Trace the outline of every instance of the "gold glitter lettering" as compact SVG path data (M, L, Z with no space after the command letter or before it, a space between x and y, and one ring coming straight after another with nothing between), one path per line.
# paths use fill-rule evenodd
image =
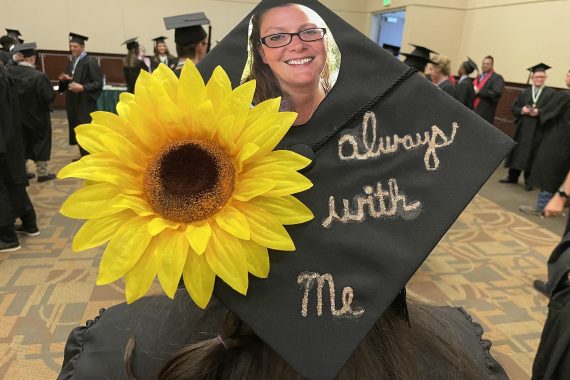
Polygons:
M428 171L434 171L438 169L440 165L440 161L437 153L437 149L451 145L454 141L459 126L455 121L452 125L451 135L447 136L438 126L433 125L430 130L422 133L416 133L415 137L411 134L402 136L396 135L377 138L377 126L376 117L373 112L369 111L363 116L362 131L359 141L356 137L349 134L342 135L338 142L338 154L340 159L344 161L353 160L364 160L377 158L381 156L395 153L401 149L405 151L413 150L423 146L427 146L424 156L424 165Z
M328 283L330 300L330 310L332 316L342 318L359 317L365 312L364 308L358 308L353 310L351 305L353 300L354 294L352 287L348 286L343 288L342 295L342 307L336 310L335 288L333 276L328 273L321 275L315 272L303 272L297 278L298 284L304 284L304 293L301 305L301 315L307 318L308 312L309 294L315 283L317 284L317 299L316 312L319 317L323 315L323 289L326 281Z
M346 223L353 222L361 222L365 220L367 215L375 220L384 217L393 217L398 215L406 219L411 219L418 215L422 204L418 201L408 202L406 195L400 192L397 180L393 178L388 181L388 191L384 190L381 181L377 182L375 192L372 186L363 186L364 194L355 196L353 202L348 199L342 199L343 208L340 217L336 210L336 204L335 197L331 195L328 202L329 210L329 214L327 218L323 220L322 226L326 228L330 228L334 222Z

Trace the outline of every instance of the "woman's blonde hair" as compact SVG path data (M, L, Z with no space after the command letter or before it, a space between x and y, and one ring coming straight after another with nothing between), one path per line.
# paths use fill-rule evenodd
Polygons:
M447 56L443 55L434 55L432 59L434 69L435 69L443 74L447 76L450 75L451 69L451 62L449 58Z

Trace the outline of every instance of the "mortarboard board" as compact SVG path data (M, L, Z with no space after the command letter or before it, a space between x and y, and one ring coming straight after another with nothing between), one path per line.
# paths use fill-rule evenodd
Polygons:
M411 53L411 54L424 57L425 58L429 61L430 59L430 53L437 54L439 54L437 52L430 49L426 47L414 44L409 44L414 47L414 49Z
M474 71L479 71L478 67L475 61L474 61L469 57L467 57L467 61L464 61L463 64L464 67L467 75L471 74Z
M544 72L551 68L552 67L548 65L543 63L540 63L538 64L528 68L527 70L533 73L541 71Z
M383 44L382 47L383 48L391 53L392 55L397 56L398 56L400 49L400 47L398 46L393 45L389 44Z
M88 37L74 33L69 32L69 42L73 42L78 43L81 45L83 45L86 43L84 42L88 40Z
M428 63L433 62L429 59L426 59L424 56L418 55L411 53L401 53L399 54L405 57L405 58L403 62L404 63L410 67L415 69L422 73L424 72L425 67Z
M161 43L165 42L165 39L169 38L165 36L161 36L151 39L154 41L155 45L159 43Z
M25 58L26 57L36 55L37 46L35 42L31 42L31 43L20 44L15 46L11 51L11 53L15 53L14 54L19 52L23 54Z
M18 37L17 39L19 44L23 44L24 43L24 39Z
M127 40L120 45L126 45L126 48L129 50L138 48L139 44L138 45L137 38L139 37L135 37Z
M179 45L188 45L197 43L203 40L208 35L202 27L202 25L210 25L210 21L203 12L174 16L164 18L166 30L175 29L175 43Z
M479 189L514 145L509 138L417 75L411 75L409 69L316 0L296 1L314 10L323 18L338 44L342 58L338 81L303 128L292 128L277 148L284 149L302 146L314 153L314 163L304 174L315 184L311 189L299 194L298 198L315 214L315 220L288 229L296 246L296 252L286 255L270 254L271 268L268 279L251 278L247 296L239 295L222 281L217 280L214 295L233 311L303 377L332 379ZM286 5L289 0L264 0L197 65L206 80L218 64L227 71L234 85L238 85L247 57L247 36L251 15L273 7ZM394 153L381 154L387 138L415 139L416 133L431 134L441 130L440 138L431 137L440 148L406 148L401 144ZM389 193L403 197L368 210L358 204ZM373 102L398 83L396 89L378 103ZM317 307L318 289L322 290L322 310Z
M11 29L6 28L7 35L12 37L17 38L21 36L21 34L19 30Z

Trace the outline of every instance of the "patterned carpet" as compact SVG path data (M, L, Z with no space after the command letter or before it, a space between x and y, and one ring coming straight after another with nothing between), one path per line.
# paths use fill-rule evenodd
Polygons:
M545 317L547 299L533 290L531 285L534 278L546 278L546 258L559 240L559 236L478 195L468 207L409 284L409 294L416 299L435 304L462 306L484 326L487 338L494 340L493 353L506 369L512 379L530 379L532 363ZM69 331L74 327L97 315L100 308L123 302L122 283L96 288L95 283L101 248L75 255L71 250L71 240L80 223L59 215L58 210L63 200L80 185L78 181L66 180L38 184L34 180L28 189L37 213L41 236L33 238L22 238L23 249L17 252L0 254L0 379L50 379L56 377L62 362L64 345ZM67 122L57 116L54 120L54 146L52 170L56 171L78 155L77 148L67 146Z

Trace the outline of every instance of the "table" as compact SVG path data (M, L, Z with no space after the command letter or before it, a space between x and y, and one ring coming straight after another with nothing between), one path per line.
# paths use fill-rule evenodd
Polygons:
M105 111L109 112L116 113L116 106L119 101L120 94L123 92L126 92L127 88L115 86L105 85L100 96L97 101L97 109L101 111Z

